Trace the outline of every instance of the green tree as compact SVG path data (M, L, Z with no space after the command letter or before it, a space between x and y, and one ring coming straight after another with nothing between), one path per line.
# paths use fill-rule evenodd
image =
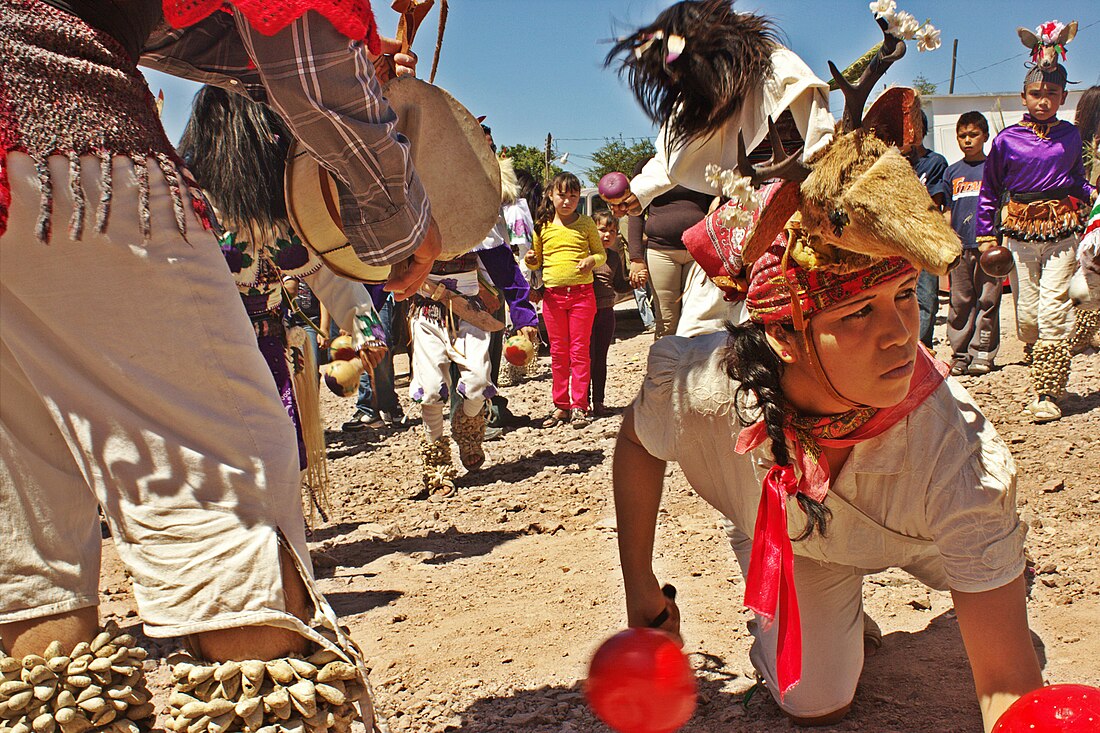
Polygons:
M538 181L544 181L545 161L545 146L537 147L520 144L502 146L501 154L512 159L514 168L526 170ZM551 152L552 157L550 175L551 177L564 170L552 161L559 156L556 150L552 145Z
M938 86L921 73L913 79L912 84L913 87L917 92L921 96L933 95L937 93Z
M617 171L631 176L636 165L640 162L654 155L656 151L653 142L648 139L642 139L630 145L625 144L622 138L616 139L605 139L605 143L592 154L593 166L584 170L585 174L594 186L604 174Z

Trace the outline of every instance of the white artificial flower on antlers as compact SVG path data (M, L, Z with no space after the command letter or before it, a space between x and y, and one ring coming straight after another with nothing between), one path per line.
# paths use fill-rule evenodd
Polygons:
M913 40L920 26L920 24L912 14L906 11L897 11L892 17L888 19L888 32L898 38L906 40Z
M892 17L896 9L896 4L895 0L876 0L868 6L877 19L884 17L888 19Z
M728 197L734 205L725 206L720 209L719 218L726 227L746 229L752 224L752 213L760 207L760 198L753 187L750 178L738 175L735 170L723 169L713 163L705 167L705 178L708 183L721 191L722 195Z
M930 24L926 24L917 31L916 36L918 51L922 52L936 50L941 46L941 42L940 31Z

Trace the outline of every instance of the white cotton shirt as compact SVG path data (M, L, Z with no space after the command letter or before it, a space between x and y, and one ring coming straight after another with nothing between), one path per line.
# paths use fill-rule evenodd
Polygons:
M1003 586L1023 573L1026 526L1019 520L1015 505L1015 466L1007 446L964 389L950 377L905 419L878 436L855 445L839 476L834 478L825 502L832 512L826 535L794 543L794 554L850 567L869 573L900 566L934 588L977 593ZM727 335L718 333L693 338L665 337L651 347L646 379L634 405L635 430L642 444L654 457L679 463L693 489L749 536L753 532L764 475L773 464L769 441L743 457L733 451L741 427L734 409L736 386L721 365ZM797 536L805 525L805 516L792 496L787 505L790 536Z

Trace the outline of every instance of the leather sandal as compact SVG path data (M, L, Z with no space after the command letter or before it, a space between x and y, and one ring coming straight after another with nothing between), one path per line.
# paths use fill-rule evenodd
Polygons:
M571 415L569 410L564 410L559 408L551 412L541 423L541 427L546 428L552 428L563 424L569 422Z
M1044 396L1035 402L1031 403L1027 408L1028 413L1032 416L1033 422L1038 424L1057 420L1061 418L1062 414L1060 409L1055 402Z

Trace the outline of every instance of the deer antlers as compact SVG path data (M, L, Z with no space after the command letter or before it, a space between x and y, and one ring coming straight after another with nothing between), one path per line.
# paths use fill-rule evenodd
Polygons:
M811 168L803 164L800 159L804 146L800 146L792 155L786 156L779 131L773 119L768 116L769 136L772 153L771 159L764 165L754 165L749 162L743 133L738 131L737 166L739 173L750 178L753 187L757 188L766 181L775 178L799 182L805 180L811 172Z
M884 35L884 40L881 47L864 70L856 84L852 85L830 60L828 63L834 82L844 95L845 105L842 120L842 128L846 133L862 127L863 108L874 86L893 63L903 57L906 49L905 43L888 31L889 24L885 18L880 17L876 19Z

